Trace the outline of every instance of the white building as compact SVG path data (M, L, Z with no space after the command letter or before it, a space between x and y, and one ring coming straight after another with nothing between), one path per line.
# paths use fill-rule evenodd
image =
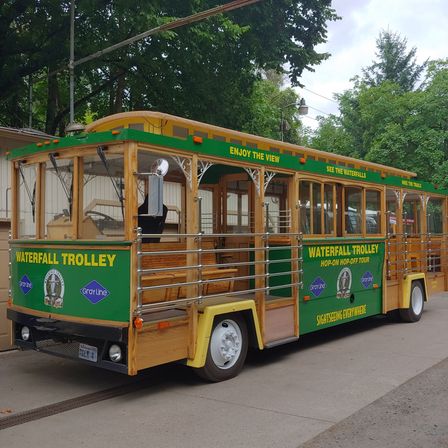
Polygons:
M7 242L10 225L11 201L10 178L10 168L9 163L6 159L6 153L11 149L24 146L34 142L41 141L52 137L51 136L32 129L17 129L0 126L0 266L4 267L8 267L8 246ZM8 269L2 269L0 273L0 350L4 350L11 348L10 343L10 325L6 318L6 304L8 297Z

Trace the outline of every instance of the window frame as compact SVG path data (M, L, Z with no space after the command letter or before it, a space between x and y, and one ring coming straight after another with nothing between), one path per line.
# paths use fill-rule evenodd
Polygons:
M328 179L317 180L313 178L304 177L299 179L299 192L298 196L299 200L298 209L298 223L300 232L308 237L336 237L337 208L336 207L336 182ZM306 204L304 207L301 203L301 194L303 182L309 182L310 214L309 226L310 232L304 232L302 221L302 209L306 209ZM333 219L332 232L328 233L326 232L325 223L325 207L323 206L325 202L325 186L332 186L332 199ZM321 233L314 233L315 228L314 223L314 189L313 184L316 184L320 186L321 205L320 210L320 225Z

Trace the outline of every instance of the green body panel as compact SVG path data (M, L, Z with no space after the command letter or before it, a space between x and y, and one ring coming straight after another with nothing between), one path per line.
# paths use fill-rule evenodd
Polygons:
M11 251L12 262L11 269L11 280L13 304L39 311L75 317L125 322L129 321L130 311L130 250L114 250L98 248L92 249L85 249L81 247L61 248L42 248L35 245L19 246L12 244Z
M275 263L274 260L286 260L291 258L291 250L290 246L283 247L278 245L276 248L268 251L268 255L270 262L268 272L272 274L291 271L291 262L283 262ZM269 286L272 287L291 284L291 274L285 274L283 275L273 276L269 278ZM271 290L269 295L284 297L292 297L291 287L287 287L285 288L280 288Z
M286 260L291 258L291 250L290 246L276 246L272 245L268 251L267 256L270 261L281 260ZM269 274L274 274L291 271L291 262L286 262L273 262L268 265L268 270ZM273 287L291 284L291 274L285 274L283 275L275 275L269 278L269 287ZM270 290L268 294L272 296L287 297L291 297L291 287L287 287L283 288L277 288ZM255 271L253 263L254 261L254 253L250 252L250 275L255 276ZM255 288L255 279L250 279L250 289Z
M326 241L320 244L305 242L303 250L303 287L300 292L299 305L299 315L300 335L364 317L382 313L382 285L385 244L383 240L370 240L355 241L348 243L342 240L329 242Z

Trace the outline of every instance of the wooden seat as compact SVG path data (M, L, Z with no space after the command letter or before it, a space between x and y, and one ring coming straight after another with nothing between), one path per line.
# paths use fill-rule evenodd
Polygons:
M180 284L187 282L187 274L188 270L184 269L145 274L141 278L142 287L166 285L166 287L142 292L143 303L150 303L173 300L186 297L186 287ZM203 282L202 295L223 293L232 291L234 283L233 278L238 271L236 268L220 268L212 265L217 264L217 258L213 241L202 241L202 250L211 250L200 255L200 263L203 267L201 273L201 278ZM186 244L177 242L163 242L159 243L151 243L143 244L143 252L153 252L167 251L163 254L151 255L147 255L142 258L142 269L180 268L186 266L187 261L187 257L186 253L176 254L168 253L171 251L186 251ZM207 265L213 266L208 268Z

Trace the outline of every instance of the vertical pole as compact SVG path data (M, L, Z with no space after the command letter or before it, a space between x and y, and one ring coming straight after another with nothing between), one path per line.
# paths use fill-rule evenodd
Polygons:
M19 236L19 216L20 204L19 185L17 168L16 164L17 162L11 163L11 176L12 198L11 228L12 239L17 239Z
M202 234L203 236L201 220L202 222L202 197L198 196L197 198L198 202L198 253L197 258L198 274L197 272L198 278L198 303L201 304L203 297L203 281L202 272L203 268L202 263Z
M70 123L74 123L74 27L75 5L74 0L71 0L70 9L70 58L68 67L69 69L69 83L70 97L69 101L70 115Z
M194 283L186 287L186 298L197 298L199 294L198 281L198 270L192 267L198 265L198 250L199 218L198 182L197 173L198 159L197 155L193 155L190 164L190 170L191 182L189 182L187 178L186 187L186 232L188 236L186 238L186 250L192 252L187 252L186 259L186 265L190 267L187 271L186 280L189 283Z
M33 99L33 90L32 81L32 77L31 73L28 77L29 91L29 120L28 127L31 128L32 128L32 119L33 113L32 109Z
M136 240L137 244L137 299L137 303L136 314L141 317L142 311L142 293L141 286L142 254L142 228L138 226L136 230L137 236Z
M200 229L200 202L198 192L199 188L198 175L198 159L197 155L193 155L188 165L190 170L190 182L186 179L185 187L186 223L186 247L187 251L186 258L186 265L190 267L201 264L199 252L202 248L202 241ZM189 330L187 343L189 359L193 359L196 352L196 346L198 326L198 315L196 303L191 303L187 305L187 311L189 318ZM189 299L193 298L197 299L202 294L202 287L199 286L201 278L200 269L189 268L186 272L186 281L193 284L186 287L186 298Z
M408 238L407 227L406 227L408 223L407 218L407 213L406 210L403 214L404 218L404 224L403 226L404 230L403 234L404 240L404 276L406 276L408 272Z
M281 109L281 116L280 129L281 139L282 143L284 139L284 126L283 119L284 121L283 114L283 109Z
M291 278L291 282L293 285L291 290L294 303L294 335L299 337L299 289L301 264L299 261L300 256L299 251L300 242L299 237L299 196L298 192L299 178L299 173L295 173L294 176L291 176L288 183L288 207L291 213L289 233L290 233L291 255L291 271L293 271Z
M258 179L258 188L255 181L254 184L254 188L256 192L254 205L255 229L254 247L255 251L254 255L255 267L254 271L256 275L255 280L255 287L257 290L255 294L258 316L263 339L265 342L265 306L266 286L265 277L267 266L266 268L265 259L266 252L265 245L266 221L264 211L264 175L265 171L263 166L259 168Z
M442 205L442 229L443 235L442 233L441 250L441 270L444 275L444 291L448 290L448 269L447 258L448 254L447 233L448 229L447 214L447 199L444 197Z
M8 234L8 271L9 275L8 276L8 297L11 301L12 299L12 251L11 246L12 234L11 229Z
M270 290L270 279L269 277L270 273L269 242L269 234L270 236L269 227L269 202L265 201L264 203L265 207L265 288L266 294L265 292L265 297L269 296ZM260 184L261 186L261 181Z

